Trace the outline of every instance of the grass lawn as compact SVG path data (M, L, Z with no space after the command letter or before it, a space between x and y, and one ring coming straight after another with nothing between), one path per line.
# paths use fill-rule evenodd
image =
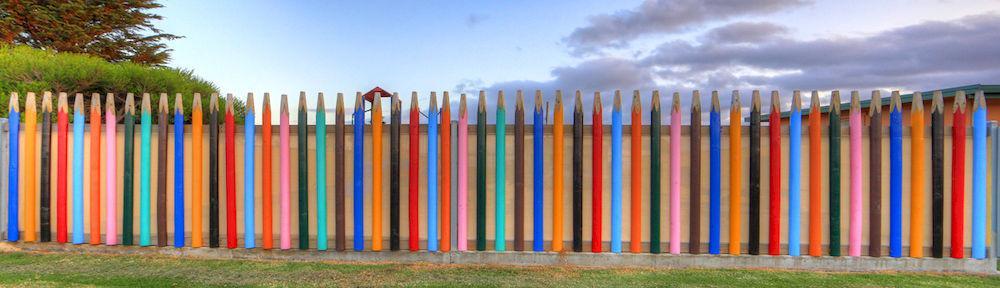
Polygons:
M714 286L765 287L772 286L825 287L922 286L945 287L1000 287L1000 276L984 276L951 274L853 273L831 273L757 270L661 269L600 269L565 267L527 267L413 264L353 264L318 262L183 259L163 256L128 256L7 252L0 254L0 286L175 286L184 287L207 286L529 286L552 287L579 286L597 287L628 286Z

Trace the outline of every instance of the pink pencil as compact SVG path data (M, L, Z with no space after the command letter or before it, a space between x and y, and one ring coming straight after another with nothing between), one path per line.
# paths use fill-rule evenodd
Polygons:
M467 148L467 129L468 115L466 105L466 96L463 92L460 99L460 108L458 124L457 128L458 132L458 162L457 166L458 174L458 200L457 245L458 251L467 251L467 213L466 209L467 197L467 159L468 161Z
M117 208L117 196L116 153L116 118L113 94L107 94L105 122L106 126L105 140L106 180L105 188L106 194L106 239L105 241L106 245L117 245L117 220L116 216Z
M280 199L281 205L280 228L280 249L286 250L291 248L290 221L290 200L289 196L290 182L289 177L290 173L289 140L289 113L287 101L287 95L283 94L281 99L280 122L279 131L280 141Z
M860 106L859 93L853 90L851 98L851 106L849 118L850 148L850 209L849 232L849 256L856 257L861 255L862 219L862 136L862 120Z
M681 186L680 171L680 151L681 129L681 122L679 93L674 92L672 101L670 139L670 183L671 187L670 194L670 253L675 255L680 253L680 209L680 190Z

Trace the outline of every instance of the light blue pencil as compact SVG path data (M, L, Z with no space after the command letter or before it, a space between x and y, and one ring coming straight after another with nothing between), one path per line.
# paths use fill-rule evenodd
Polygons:
M801 167L801 120L802 116L801 111L801 96L800 91L794 91L793 99L789 121L789 166L788 193L789 197L788 212L788 255L793 256L800 256L800 211Z
M84 173L83 169L84 161L84 134L85 120L83 110L83 94L77 93L74 103L73 126L73 180L73 244L82 244L85 242L84 233L84 194L83 189L84 182L83 177Z
M614 102L612 113L612 133L611 150L612 163L611 170L612 174L611 179L612 183L611 206L611 252L616 253L621 253L622 239L621 240L622 226L622 184L623 180L622 167L622 122L621 99L620 91L615 91Z
M244 128L245 132L244 153L244 234L245 248L250 249L255 248L255 155L255 114L253 97L253 93L248 93L246 101L246 107ZM265 177L270 175L264 175Z
M427 175L428 179L427 216L427 249L431 252L437 252L439 244L438 230L439 222L438 217L439 213L438 204L439 188L438 177L439 171L438 160L439 156L438 145L438 117L439 113L436 100L436 92L431 92L430 104L428 112L428 143L427 147L428 151L428 171Z
M986 223L986 157L986 137L987 115L984 93L982 90L976 92L974 101L973 114L973 163L972 196L972 257L976 259L986 259L985 237Z

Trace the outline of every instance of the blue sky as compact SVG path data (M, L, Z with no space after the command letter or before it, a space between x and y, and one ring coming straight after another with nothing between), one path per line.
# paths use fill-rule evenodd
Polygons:
M159 28L186 37L167 43L174 51L170 66L194 70L196 74L217 84L225 92L238 94L271 92L275 104L280 94L325 92L328 98L340 91L352 99L354 91L366 91L376 84L409 97L409 91L419 91L425 104L430 91L470 92L485 88L493 98L497 89L544 90L548 101L554 89L581 89L585 92L641 89L647 98L649 90L682 91L686 97L692 89L702 89L704 105L708 103L707 90L721 90L726 104L731 90L742 90L746 107L751 89L778 90L789 96L792 89L828 91L834 89L898 89L907 91L948 87L1000 79L1000 33L1000 0L829 1L781 0L724 1L718 0L536 1L207 1L176 0L163 2ZM960 43L981 43L985 45L956 45Z

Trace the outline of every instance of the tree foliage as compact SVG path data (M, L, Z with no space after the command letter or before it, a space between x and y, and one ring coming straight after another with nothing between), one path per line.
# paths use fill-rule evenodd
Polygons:
M27 45L32 47L54 51L92 54L112 62L129 61L133 63L152 65L162 65L169 60L171 50L162 42L180 37L175 35L164 33L153 25L153 21L163 19L160 15L150 13L150 10L163 7L155 0L4 0L0 2L0 39L6 43Z

